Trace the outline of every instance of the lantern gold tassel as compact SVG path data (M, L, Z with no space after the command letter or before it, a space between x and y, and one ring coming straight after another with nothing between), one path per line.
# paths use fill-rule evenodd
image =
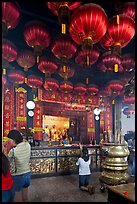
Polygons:
M6 69L4 67L3 71L3 75L6 75Z
M117 23L119 26L119 15L117 15Z
M90 83L89 82L89 79L87 77L86 79L86 84Z
M62 24L62 34L66 34L66 24Z
M115 64L114 67L114 72L118 72L118 64Z

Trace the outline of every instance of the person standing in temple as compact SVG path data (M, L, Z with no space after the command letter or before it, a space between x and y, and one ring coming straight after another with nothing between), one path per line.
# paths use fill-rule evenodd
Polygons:
M57 130L55 125L53 125L51 129L51 140L55 140L56 138Z
M49 141L50 137L50 131L48 127L48 125L46 125L44 130L43 141Z
M14 147L9 151L8 156L10 160L14 155L16 167L16 171L13 175L12 173L12 177L14 181L14 185L15 195L14 202L27 202L28 200L28 188L30 185L31 178L30 161L31 151L31 147L27 140L25 141L24 141L22 136L18 130L12 130L8 133L7 137L12 141Z
M85 145L84 147L83 145L83 148L80 144L81 154L81 155L76 163L77 166L79 166L79 186L80 190L86 191L90 193L91 194L93 194L95 190L94 186L93 186L89 184L90 182L90 178L91 172L90 167L91 161L88 154L88 150Z

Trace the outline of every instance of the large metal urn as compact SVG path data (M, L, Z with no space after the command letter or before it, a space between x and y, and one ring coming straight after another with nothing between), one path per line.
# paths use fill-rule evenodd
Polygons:
M116 185L123 184L128 182L128 178L129 178L127 171L128 167L127 156L129 155L129 151L127 146L124 144L112 144L114 145L107 146L107 151L108 153L106 159L103 160L101 166L102 166L102 170L101 175L99 179L101 184L101 190L104 190L106 184L107 185Z

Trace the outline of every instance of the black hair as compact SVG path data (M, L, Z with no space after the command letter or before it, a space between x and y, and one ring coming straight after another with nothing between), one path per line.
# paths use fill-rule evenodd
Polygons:
M2 151L2 172L5 177L6 177L8 171L10 167L9 160L8 159Z
M86 163L89 159L88 150L86 146L83 146L82 151L82 157Z
M19 131L17 130L12 130L8 133L7 137L14 140L16 144L18 144L22 142L23 141L23 137Z

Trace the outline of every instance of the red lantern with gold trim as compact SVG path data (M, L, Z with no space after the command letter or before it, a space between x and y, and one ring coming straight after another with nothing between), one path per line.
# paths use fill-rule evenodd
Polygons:
M87 89L87 93L91 95L96 95L99 91L99 90L98 86L94 84L89 84L91 85L88 85Z
M125 72L130 72L135 70L135 61L134 57L130 54L126 54L122 56L122 64Z
M64 93L71 93L73 90L73 84L69 81L62 81L64 82L60 82L60 91Z
M69 23L70 15L70 11L73 10L81 5L81 2L46 2L47 7L51 10L52 13L58 16L58 19L62 26L62 34L66 34L66 28Z
M123 102L123 103L127 105L131 105L135 103L135 96L131 96L127 97L124 97Z
M120 14L124 14L127 15L135 20L135 2L126 2L122 5L121 9L117 12Z
M57 37L53 43L52 47L51 48L52 53L59 59L60 59L64 62L65 60L65 62L69 59L73 57L73 56L77 50L76 44L71 38L69 35L66 35L64 36L61 35Z
M17 60L16 60L19 66L23 67L25 72L26 70L27 72L27 70L35 65L35 58L33 52L28 50L22 50L24 51L20 51L17 56Z
M106 34L101 38L100 42L99 42L102 48L106 50L111 50L111 47L113 43L113 41L112 36L111 38L108 32L106 32Z
M111 54L110 52L106 52L108 53L103 54L99 60L98 63L98 65L97 65L100 70L104 72L108 71L121 72L123 71L122 63L122 59L119 55Z
M25 80L25 75L23 71L19 70L8 70L8 77L11 82L15 84L23 84Z
M58 68L58 66L54 61L44 57L42 58L41 59L38 65L38 69L47 76L49 76L49 75L54 73Z
M60 67L58 73L63 79L64 77L64 80L68 80L66 79L73 77L75 72L75 69L74 68L69 66L70 65L64 65Z
M131 41L135 34L135 23L133 19L126 15L122 14L115 16L110 19L108 23L108 32L113 41L112 44L112 50L113 54L121 54L121 48L122 48L129 44L130 40Z
M74 92L80 96L80 95L84 95L85 94L87 90L87 86L86 85L82 83L79 83L75 85L74 88Z
M2 42L2 58L6 59L8 62L14 62L12 61L16 60L17 56L17 49L15 45L10 41L5 39L3 39Z
M28 46L29 46L33 48L34 48L34 52L37 57L37 64L39 61L39 56L43 55L42 54L42 50L48 47L50 44L51 39L49 30L45 24L39 21L31 21L27 23L24 28L24 38Z
M27 83L26 84L30 87L36 89L34 88L39 88L43 85L43 81L41 77L34 75L29 75L27 78Z
M124 85L123 84L121 81L117 80L110 80L112 81L108 82L107 86L108 90L110 90L112 95L115 94L119 94L119 93L122 89Z
M103 8L100 6L96 4L90 3L82 5L74 11L71 17L70 22L69 28L69 32L73 40L78 44L83 44L83 48L87 48L92 46L92 44L95 44L100 41L103 36L105 35L107 28L108 19L106 14Z
M59 88L59 84L57 80L53 78L47 78L44 83L43 86L45 90L51 91L55 91Z
M20 17L20 9L17 3L15 2L2 2L2 31L3 35L6 35L8 30L11 29L13 29L18 25Z
M97 47L95 46L94 45L93 49L89 50L84 50L80 49L78 52L76 57L75 60L76 63L82 66L89 66L95 64L98 59L99 55L99 51Z

